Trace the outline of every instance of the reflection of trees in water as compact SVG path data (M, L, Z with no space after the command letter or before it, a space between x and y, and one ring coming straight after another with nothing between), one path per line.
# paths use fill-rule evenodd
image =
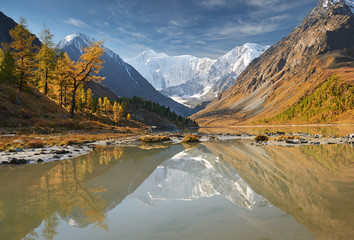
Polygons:
M36 215L36 218L43 219L43 225L42 236L46 239L53 239L57 233L56 229L59 223L59 216L73 224L76 224L69 221L71 216L75 216L82 222L95 225L102 229L108 230L108 226L105 213L106 204L100 194L107 190L102 186L94 188L85 185L85 179L94 173L95 166L108 165L113 161L118 161L124 154L123 148L116 147L108 149L103 147L96 150L95 153L72 161L61 161L55 167L51 169L34 184L23 191L23 199L17 203L17 210L15 228L20 231L25 231L25 229L19 229L31 216ZM26 235L25 239L38 239L37 232L32 231ZM0 203L0 221L2 214L1 201Z
M57 228L59 221L58 217L56 213L52 214L48 217L44 219L44 228L42 232L43 237L48 240L53 240L55 235L57 234L56 228Z
M0 215L3 219L0 223L0 239L39 239L38 235L43 238L53 239L56 234L60 218L77 227L85 227L91 223L103 229L108 229L106 212L121 202L125 196L135 190L158 165L167 158L180 151L184 148L176 146L169 152L170 146L147 150L131 147L113 147L101 146L89 154L73 160L55 162L37 165L20 166L13 168L0 168L0 181L4 186L0 190ZM109 182L113 176L117 183ZM40 226L41 232L33 231ZM112 171L120 173L112 176Z
M344 168L349 166L350 164L354 163L354 148L350 145L339 145L335 148L329 145L323 145L314 147L312 146L303 146L300 148L303 153L309 156L314 159L318 162L323 166L334 174L339 174Z
M3 202L0 201L0 223L2 221L5 216L5 211Z
M225 134L229 133L234 134L253 134L275 132L295 133L299 132L311 134L313 135L316 134L328 136L346 136L354 132L354 125L349 125L327 126L329 127L323 126L294 126L279 126L257 127L251 127L253 126L245 127L235 127L217 128L219 127L213 128L199 128L198 132L214 134L221 134L219 133Z
M353 177L353 169L354 149L349 145L335 145L292 147L292 148L272 146L257 147L240 141L236 141L232 143L205 143L209 150L234 167L239 175L248 183L255 192L263 196L274 205L294 217L298 222L302 224L318 239L353 239L354 233L354 218L352 214L354 207L351 201L354 197L352 175Z

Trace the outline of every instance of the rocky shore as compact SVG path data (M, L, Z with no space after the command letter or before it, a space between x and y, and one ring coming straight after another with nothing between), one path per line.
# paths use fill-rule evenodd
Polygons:
M69 159L73 159L79 156L88 154L98 146L137 146L144 143L138 140L141 136L137 135L135 136L131 136L112 138L94 141L87 141L79 144L60 146L43 146L32 148L16 148L9 151L0 151L0 165L6 165L29 164L48 162ZM304 133L287 134L280 132L268 133L262 135L269 137L266 141L255 141L256 134L213 134L199 133L193 135L198 135L200 142L216 141L239 140L249 141L253 145L259 146L268 145L290 147L308 145L343 144L354 144L354 133L344 137L316 135L311 135ZM164 141L164 144L181 144L186 134L172 133L165 133L163 134L153 134L152 137L164 136L168 137L169 141Z

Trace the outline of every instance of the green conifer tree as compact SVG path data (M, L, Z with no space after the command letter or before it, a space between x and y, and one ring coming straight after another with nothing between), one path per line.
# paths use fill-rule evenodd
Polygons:
M15 61L13 58L10 50L7 50L4 55L4 57L1 63L0 70L0 82L11 84L16 84L16 80L17 80L15 73L16 69L15 65Z

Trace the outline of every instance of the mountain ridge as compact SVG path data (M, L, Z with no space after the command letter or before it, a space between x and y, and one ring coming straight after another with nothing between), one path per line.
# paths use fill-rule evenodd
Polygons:
M189 55L173 56L169 56L164 53L157 53L152 49L145 51L134 58L127 59L127 62L134 66L143 76L163 94L172 98L188 106L193 108L197 105L212 100L221 92L231 85L236 78L247 66L254 58L258 57L270 46L264 46L253 43L246 43L241 46L237 46L217 59L200 58ZM227 77L233 76L231 79ZM226 83L224 79L228 79Z
M303 96L311 92L332 75L339 75L343 80L353 84L354 52L354 19L350 7L341 1L325 5L325 1L321 0L299 26L295 27L293 31L279 42L271 47L258 58L252 61L243 73L237 78L235 83L204 110L196 114L192 117L198 120L198 124L205 125L231 124L251 124L260 119L271 118L291 107Z
M105 52L102 58L105 62L103 64L103 69L101 70L99 75L106 77L101 83L104 86L108 88L118 96L125 97L129 97L138 96L169 107L179 115L184 116L189 116L192 112L192 110L163 95L158 91L130 65L126 63L116 53L105 47ZM71 59L77 60L81 54L81 48L88 46L90 42L94 41L96 40L83 33L77 32L67 36L57 44L57 49L67 52Z

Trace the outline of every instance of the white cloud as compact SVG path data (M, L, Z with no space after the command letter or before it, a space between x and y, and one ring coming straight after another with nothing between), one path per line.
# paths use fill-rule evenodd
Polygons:
M109 27L109 23L105 21L99 21L97 20L93 22L97 25L97 26L102 28L103 27Z
M116 29L118 32L127 36L133 37L136 40L140 40L149 41L148 37L142 33L136 32L138 31L134 29L130 29L128 30L122 27L117 27Z
M227 1L225 0L202 0L198 2L200 3L199 4L204 7L207 8L211 9L213 8L226 6L227 5Z
M253 6L264 7L280 2L279 0L248 0L247 2L248 4Z
M69 18L63 21L66 23L77 27L87 27L87 24L79 20L73 18Z

